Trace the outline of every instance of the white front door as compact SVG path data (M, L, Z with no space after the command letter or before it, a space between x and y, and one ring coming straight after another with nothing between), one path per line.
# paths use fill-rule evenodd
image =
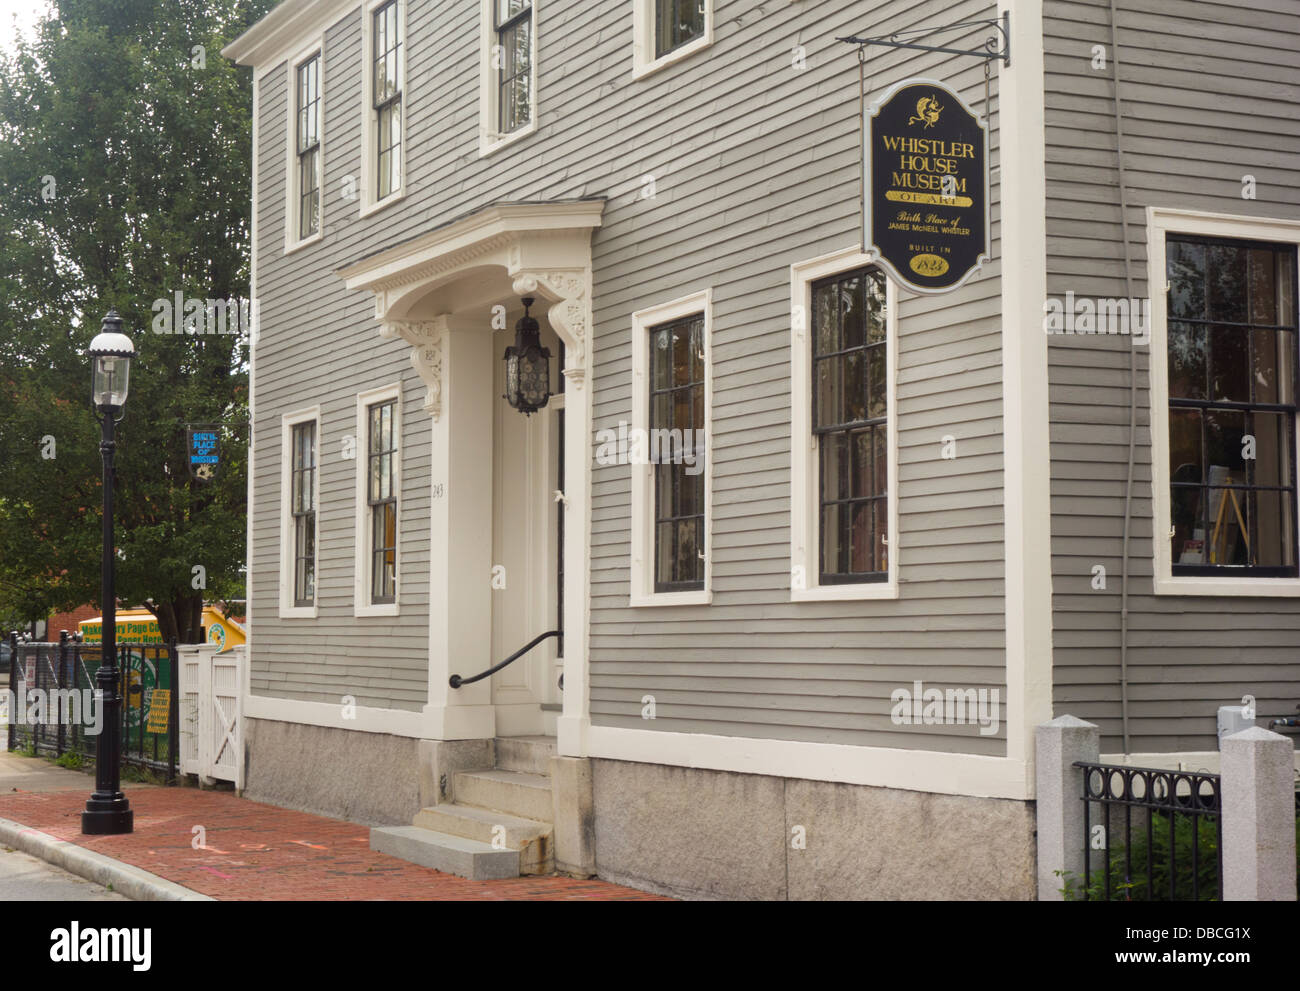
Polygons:
M498 663L539 635L558 628L558 507L554 499L558 485L560 399L530 417L513 410L504 399L504 361L497 360L494 374L493 493L492 664ZM536 735L553 729L554 721L543 712L542 704L559 702L557 640L551 637L491 678L498 736ZM510 330L495 332L493 352L499 358L514 340L513 321ZM552 351L552 388L557 372L558 343L544 329L542 340Z

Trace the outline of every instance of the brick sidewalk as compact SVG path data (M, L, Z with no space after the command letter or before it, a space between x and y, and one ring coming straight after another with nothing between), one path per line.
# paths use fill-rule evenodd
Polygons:
M225 792L180 788L128 788L126 793L135 812L135 833L125 836L84 837L80 832L80 813L94 782L90 778L82 790L37 793L12 791L0 795L1 816L154 873L198 892L222 900L667 900L644 892L598 880L581 881L562 877L532 877L491 881L471 881L370 851L366 826L252 802ZM195 825L205 828L205 848L193 849Z

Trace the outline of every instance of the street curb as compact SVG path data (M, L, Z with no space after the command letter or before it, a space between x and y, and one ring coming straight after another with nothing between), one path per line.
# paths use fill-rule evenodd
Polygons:
M0 842L106 887L110 885L115 892L136 901L213 901L217 900L144 870L8 819L0 818Z

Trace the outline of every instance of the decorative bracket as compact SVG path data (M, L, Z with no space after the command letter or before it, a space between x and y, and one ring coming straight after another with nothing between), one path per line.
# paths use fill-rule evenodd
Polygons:
M592 278L589 269L512 270L514 293L522 296L539 294L553 304L548 315L549 321L565 345L564 376L580 392L585 381L586 371L586 350L591 319L590 308Z
M443 315L428 321L387 321L381 324L380 337L386 340L403 339L412 347L411 363L426 386L426 398L424 407L436 423L440 417L442 405L442 384L443 344L448 328L448 317Z

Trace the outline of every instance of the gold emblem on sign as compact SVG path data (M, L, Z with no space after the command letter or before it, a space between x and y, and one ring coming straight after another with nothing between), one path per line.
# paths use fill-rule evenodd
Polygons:
M919 122L923 123L926 130L937 123L943 108L938 102L936 95L932 94L922 98L917 102L916 115L908 120L909 126Z

